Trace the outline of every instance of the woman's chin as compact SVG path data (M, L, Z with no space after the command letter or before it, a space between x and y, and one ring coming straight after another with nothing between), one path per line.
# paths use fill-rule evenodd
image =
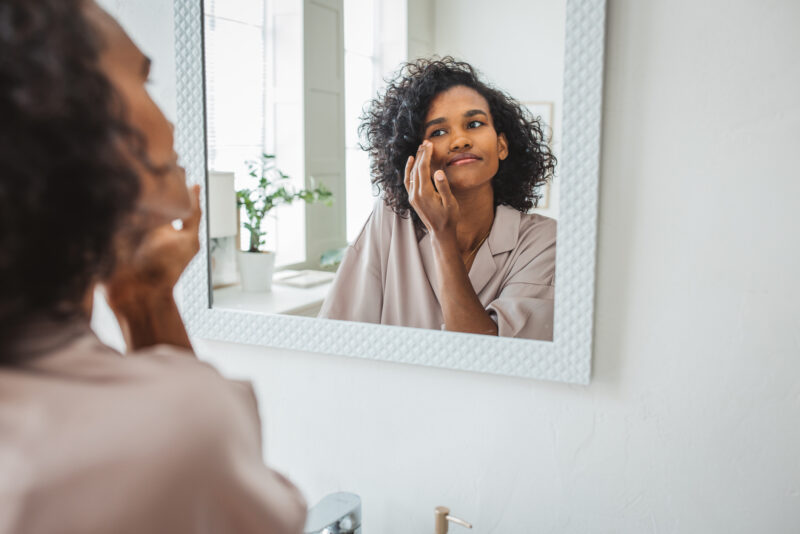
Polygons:
M491 179L466 175L460 175L460 173L452 173L447 175L451 191L458 193L483 189L483 188L490 189Z

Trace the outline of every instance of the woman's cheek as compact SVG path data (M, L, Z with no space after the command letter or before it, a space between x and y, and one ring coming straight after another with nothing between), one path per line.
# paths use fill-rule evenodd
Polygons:
M443 170L445 166L445 161L446 161L445 157L434 152L431 161L431 174L438 170Z

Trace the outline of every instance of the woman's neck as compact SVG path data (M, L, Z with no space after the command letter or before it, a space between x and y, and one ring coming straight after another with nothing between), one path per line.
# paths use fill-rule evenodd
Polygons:
M453 192L459 205L460 217L456 232L459 249L464 253L472 251L487 237L492 225L495 211L493 190L490 183L487 187L474 190L469 190L461 192Z

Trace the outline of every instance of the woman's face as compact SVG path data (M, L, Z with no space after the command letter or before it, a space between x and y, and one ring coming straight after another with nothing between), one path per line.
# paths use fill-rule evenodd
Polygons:
M146 85L148 81L150 61L138 48L114 19L91 0L84 3L87 20L98 30L103 41L99 66L122 99L128 123L143 135L147 157L159 173L147 168L135 158L130 159L141 181L141 195L139 201L139 214L144 216L148 225L159 225L187 215L190 207L190 198L186 183L184 169L178 165L178 157L173 147L173 127L149 95Z
M500 161L506 158L508 154L507 141L504 134L497 135L486 99L475 90L465 86L455 86L437 95L432 101L426 116L423 136L433 144L433 152L431 162L431 174L441 168L445 173L454 192L488 186L498 170Z

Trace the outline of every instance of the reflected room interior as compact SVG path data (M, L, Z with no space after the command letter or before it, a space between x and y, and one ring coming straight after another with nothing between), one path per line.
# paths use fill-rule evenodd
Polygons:
M553 155L560 157L565 1L542 0L533 2L501 1L486 12L481 1L431 0L345 0L339 11L318 6L303 14L303 2L285 0L226 3L204 0L204 12L209 263L213 307L264 313L317 317L331 288L348 245L358 237L382 193L371 183L370 160L358 131L365 111L403 64L421 58L452 56L475 66L482 80L514 97L540 122ZM554 178L537 190L541 198L530 211L557 221L559 214L558 166Z

